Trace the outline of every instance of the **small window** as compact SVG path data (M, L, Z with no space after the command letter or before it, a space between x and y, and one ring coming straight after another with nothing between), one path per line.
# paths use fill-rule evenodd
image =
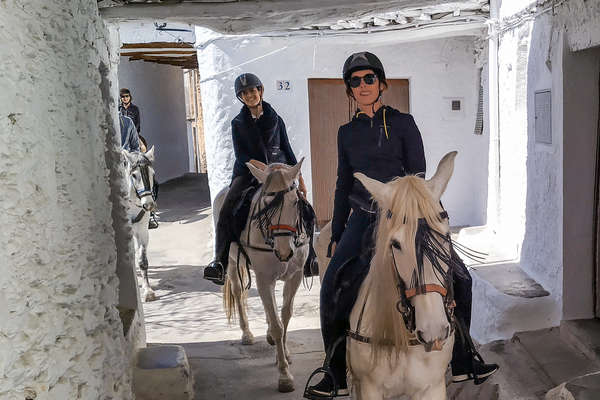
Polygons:
M452 100L451 106L453 111L460 111L461 109L461 104L460 100Z
M534 124L535 128L535 137L536 143L548 144L552 144L552 123L551 100L551 90L543 90L535 92L535 120Z

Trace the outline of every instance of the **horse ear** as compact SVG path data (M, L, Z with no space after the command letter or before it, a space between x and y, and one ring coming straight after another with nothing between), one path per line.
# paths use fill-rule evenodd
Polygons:
M286 181L291 181L297 179L299 174L300 174L302 163L303 165L304 158L304 156L299 162L284 173L285 175Z
M146 159L147 157L150 162L154 162L154 146L152 146L152 147L145 153Z
M251 173L260 183L264 183L266 180L268 174L265 171L255 167L252 163L248 162L247 161L246 165L249 169Z
M391 198L388 187L387 188L386 184L374 179L370 178L365 175L361 173L354 173L354 177L358 179L364 186L369 192L376 201L382 206L389 206Z
M426 184L434 198L439 201L447 186L448 182L451 177L453 173L454 165L454 161L458 151L453 151L446 154L439 163L436 172L432 178L426 182Z
M126 167L127 165L128 164L132 164L133 162L132 158L131 157L131 153L125 149L121 149L121 153L122 153L124 157L126 162Z

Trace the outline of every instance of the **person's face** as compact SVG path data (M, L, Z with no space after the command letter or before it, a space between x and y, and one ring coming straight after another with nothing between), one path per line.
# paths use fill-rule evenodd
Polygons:
M354 72L350 78L350 85L353 95L359 106L366 106L372 104L377 100L380 90L384 90L385 86L379 80L373 70L368 69Z
M243 102L249 107L256 107L260 104L262 93L262 91L255 87L254 87L243 90L241 93L241 97Z
M131 98L130 94L121 94L121 102L126 105L130 103Z

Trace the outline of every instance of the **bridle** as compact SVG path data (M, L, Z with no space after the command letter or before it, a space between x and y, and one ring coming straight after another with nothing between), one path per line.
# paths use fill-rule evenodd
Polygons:
M134 189L136 193L137 198L141 201L145 197L152 196L152 186L150 181L150 177L149 168L151 164L150 160L142 154L142 159L133 164L130 169L130 176L131 184ZM135 184L132 174L135 169L139 170L141 175L143 186L141 189L138 189ZM142 206L137 206L141 208L140 212L131 220L132 223L136 223L140 221L143 217L146 211Z
M256 223L260 231L264 241L268 248L259 247L250 245L250 229L248 229L247 243L243 246L251 249L263 251L274 251L275 241L275 237L293 237L294 241L294 246L297 248L309 244L304 239L306 235L303 235L304 231L304 225L302 219L302 214L298 206L297 213L296 226L281 223L281 218L283 211L285 194L298 189L295 183L282 190L266 192L265 189L269 185L271 176L269 176L264 184L261 192L251 215L250 220ZM262 207L264 197L274 197L271 201Z
M454 331L454 310L455 306L453 284L453 270L455 261L452 256L452 243L449 232L444 235L429 227L425 219L420 217L415 242L417 261L417 265L412 275L410 285L407 285L400 275L394 253L394 249L401 250L399 242L393 240L390 244L390 248L396 277L399 299L396 303L396 308L402 317L410 337L408 345L412 346L423 345L430 350L433 344L424 340L419 331L416 330L415 309L410 300L418 295L429 293L438 293L443 297L445 311L450 327L447 333L448 338ZM356 330L348 330L347 335L353 339L365 343L372 343L371 338L360 334L360 328L367 301L366 297L357 322ZM424 277L424 269L423 256L429 260L440 283L426 283ZM443 210L440 214L440 219L448 219L448 214ZM389 209L386 215L387 220L392 218L392 213ZM443 243L449 244L450 250L444 251ZM447 271L443 270L440 261L448 266ZM390 342L382 344L389 345L395 345Z
M443 299L446 316L451 328L447 336L453 332L454 322L454 311L455 307L452 272L453 268L452 243L449 233L443 234L431 228L423 217L418 222L418 227L415 241L417 265L413 271L410 283L406 284L398 271L394 250L401 250L399 243L395 241L390 242L392 258L396 275L399 298L396 304L396 309L402 316L408 331L415 334L416 338L421 344L426 344L418 331L416 332L415 309L410 300L418 295L429 293L439 293ZM435 275L440 283L426 283L424 275L424 258L428 259L432 266ZM447 219L448 215L445 210L439 214L441 219ZM442 244L449 244L450 248L447 252ZM448 266L447 270L443 270L442 263ZM390 211L387 218L391 218Z

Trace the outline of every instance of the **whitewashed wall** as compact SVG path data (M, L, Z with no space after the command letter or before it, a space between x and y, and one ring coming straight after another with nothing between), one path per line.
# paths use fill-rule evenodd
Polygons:
M107 30L99 16L96 3L85 0L59 0L45 3L43 7L26 6L16 1L2 2L0 16L0 88L0 185L3 189L0 198L0 384L0 398L10 400L37 399L131 399L131 376L128 366L130 352L123 336L123 329L116 306L118 281L116 271L117 256L107 160L118 159L115 143L115 99L111 92L111 77Z
M125 57L121 57L121 62L119 66L119 87L126 87L133 93L133 103L139 107L141 116L141 134L148 142L149 146L155 145L155 159L156 177L160 183L179 176L190 171L189 166L188 135L186 123L185 93L184 88L183 70L179 67L158 64L141 61L130 61Z
M286 123L291 144L298 158L306 157L303 172L310 192L312 185L310 154L310 135L307 78L340 78L342 66L347 56L356 51L370 50L381 58L389 78L406 78L410 80L410 109L423 135L429 175L433 174L436 165L445 152L459 150L454 176L442 201L451 213L453 225L480 225L486 222L488 136L487 131L481 137L473 134L475 122L479 83L478 68L475 64L473 37L460 37L404 43L387 39L382 43L375 34L358 38L311 39L299 38L232 38L214 41L199 51L198 57L200 66L209 181L213 196L225 185L229 184L234 157L231 142L230 120L239 112L241 105L233 93L234 78L242 72L253 72L262 79L265 86L265 99L273 105ZM463 98L464 116L457 119L447 118L448 97ZM293 89L286 93L275 91L275 80L289 80ZM196 35L199 41L207 40L206 32L198 31Z
M497 188L498 200L497 215L497 224L493 227L500 245L506 247L518 257L521 267L548 290L555 304L554 311L547 313L547 326L557 325L561 319L593 317L592 292L591 235L592 201L582 201L592 194L586 193L571 194L571 200L583 202L579 205L565 204L563 175L567 173L564 166L574 161L584 165L570 175L575 180L587 179L584 186L593 187L593 160L589 161L590 156L577 153L577 146L593 152L595 144L585 138L585 132L578 135L562 133L567 111L563 92L569 83L563 69L568 53L600 44L600 3L575 0L566 2L552 11L541 13L545 8L527 9L535 1L503 0L500 9L501 23L517 21L521 16L539 14L512 29L505 30L499 37L499 149L500 169L491 173L500 175ZM535 142L535 91L547 89L552 90L552 145ZM587 216L570 232L577 237L563 237L563 233L576 215L563 215L566 209ZM573 93L574 97L568 100L588 103L598 98L576 99L578 94ZM568 160L564 151L565 143L569 143L573 152ZM576 73L576 61L570 61L571 74ZM579 130L577 124L568 128ZM575 103L570 109L579 108Z

